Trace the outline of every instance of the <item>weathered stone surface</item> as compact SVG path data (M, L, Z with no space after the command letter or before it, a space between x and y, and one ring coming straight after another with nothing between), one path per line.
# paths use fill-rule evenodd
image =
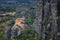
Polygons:
M43 33L47 31L45 30L49 31L47 29L48 27L51 28L52 31L51 32L53 31L53 33L56 33L57 29L57 19L56 21L57 13L57 0L49 0L51 1L47 0L46 1L42 0L37 0L37 4L36 15L37 16L35 20L34 21L33 25L32 25L39 34L39 35L41 38L41 40L45 40L45 33ZM48 22L46 27L44 24L43 26L41 25L45 23L46 25L46 19ZM52 26L51 24L52 22ZM48 20L47 19L48 17ZM44 28L44 29L43 30L43 28Z

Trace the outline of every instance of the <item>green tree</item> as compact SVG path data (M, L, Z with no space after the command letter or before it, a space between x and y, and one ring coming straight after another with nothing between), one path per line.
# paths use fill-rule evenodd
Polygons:
M18 36L17 39L18 40L39 40L39 38L38 33L30 29L28 29L24 31L21 33L22 34Z

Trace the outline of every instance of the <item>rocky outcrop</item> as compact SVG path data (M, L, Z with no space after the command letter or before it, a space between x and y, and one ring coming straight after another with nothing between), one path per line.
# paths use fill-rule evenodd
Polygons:
M42 0L37 0L37 4L36 13L36 18L33 23L32 25L34 29L38 32L39 36L43 35L41 33L41 28L42 16L42 11L43 5L42 4Z
M6 26L4 30L4 36L6 37L10 37L11 35L11 26Z
M22 30L20 26L14 25L11 29L11 39L13 39L20 35Z
M39 34L39 35L41 39L41 40L45 40L46 35L45 32L48 31L47 34L50 34L48 32L50 31L48 29L50 28L51 32L50 30L51 35L52 33L56 35L55 33L57 32L57 19L56 21L57 15L57 0L49 0L51 1L47 0L43 1L45 0L37 0L37 4L36 15L37 16L35 20L34 21L33 25L32 25ZM47 40L47 39L46 38L46 40ZM52 40L53 40L53 39L52 38Z

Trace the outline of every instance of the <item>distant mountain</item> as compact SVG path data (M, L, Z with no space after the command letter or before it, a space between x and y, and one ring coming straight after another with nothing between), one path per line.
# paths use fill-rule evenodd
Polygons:
M0 5L3 4L7 5L5 4L10 5L15 5L23 3L34 4L38 1L34 0L0 0Z

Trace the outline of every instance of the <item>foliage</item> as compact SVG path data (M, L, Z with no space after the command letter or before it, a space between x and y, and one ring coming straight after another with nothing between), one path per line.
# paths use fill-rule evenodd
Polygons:
M3 30L5 26L12 26L14 23L15 15L14 17L9 15L1 17L0 18L0 30ZM7 11L7 13L8 13L8 12Z
M28 25L31 24L29 25L33 24L34 20L36 17L35 8L31 7L30 8L29 10L31 10L26 12L28 13L26 13L28 17L26 18L26 22ZM31 11L31 12L30 13L30 11Z
M39 40L38 33L32 30L28 30L30 29L24 31L21 33L22 34L18 36L17 39L20 40Z
M21 36L20 34L17 38L17 40L39 40L38 33L31 29L33 27L30 27L30 28L23 31L22 30ZM0 25L1 23L0 28L1 29L3 30L6 25L7 26L12 26L14 23L14 18L18 17L15 15L15 17L9 16L5 16L0 18ZM26 12L26 13L28 17L26 19L28 25L31 25L33 22L36 16L34 12L35 12L34 9L35 8L31 8L29 9L33 11L32 12L28 12L30 11ZM6 6L8 7L1 7L1 8L0 12L2 10L5 12L11 11L15 9L17 7L12 6L14 7L10 6ZM12 40L9 38L5 38L4 39L3 34L4 36L3 31L0 31L0 37L1 35L0 40ZM3 28L2 28L2 27L3 27Z
M14 20L11 20L9 17L5 16L6 17L2 17L0 21L1 21L0 24L0 40L10 40L10 38L5 38L4 35L4 31L3 31L6 25L7 26L11 26L14 22ZM7 20L8 19L10 20ZM4 21L5 21L5 22L4 23Z
M0 30L0 40L12 40L10 38L6 38L3 36L4 34L3 30Z
M10 20L6 22L8 25L8 26L12 26L14 23L14 21L12 20Z
M54 33L50 33L52 34L48 35L46 40L49 40L54 38L55 36L55 34Z
M27 19L25 20L27 20L27 24L31 24L32 20L31 15L29 15Z
M58 32L60 32L60 16L58 16L58 23L57 21L58 25Z
M30 8L30 10L33 10L31 12L27 11L26 14L27 14L26 23L29 27L29 28L25 30L21 33L22 34L18 36L17 39L20 40L39 40L39 38L38 33L34 31L30 25L31 25L36 17L35 13L33 12L35 12L34 9L35 8Z
M17 6L0 6L0 11L8 12L11 11L15 11L16 7Z

